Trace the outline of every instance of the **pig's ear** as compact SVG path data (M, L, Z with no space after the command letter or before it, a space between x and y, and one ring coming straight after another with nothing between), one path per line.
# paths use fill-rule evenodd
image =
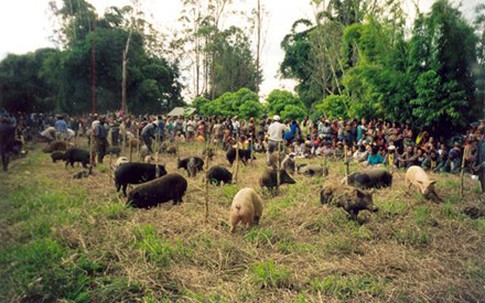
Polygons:
M370 190L369 193L369 194L373 195L371 194L374 194L375 190L374 188Z
M429 182L430 185L434 185L436 182L436 180L433 180Z

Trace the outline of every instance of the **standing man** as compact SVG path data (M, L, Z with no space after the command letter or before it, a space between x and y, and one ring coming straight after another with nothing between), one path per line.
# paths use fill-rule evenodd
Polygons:
M482 193L485 193L485 137L482 137L482 138L478 144L478 148L476 156L476 166L478 169L478 176L481 186Z
M158 130L158 127L154 119L153 121L152 119L151 123L147 124L142 130L141 132L141 136L148 149L151 153L153 153L152 146L152 139L153 141Z
M13 147L15 139L15 128L10 122L8 118L4 116L0 118L0 151L3 168L4 171L7 171L8 167L9 159L9 155Z
M268 142L267 159L269 162L269 158L270 154L278 148L278 142L283 143L283 135L288 129L288 127L284 124L280 123L280 118L278 115L274 115L272 123L269 125L268 130Z
M95 125L93 136L94 134L94 138L97 154L98 152L98 163L103 163L103 159L105 154L106 154L106 150L108 146L107 135L108 137L108 130L105 125L106 119L103 115L99 121L99 123Z
M58 115L57 117L57 121L56 121L54 126L56 131L56 139L59 140L64 141L66 138L67 132L67 128L68 130L67 124L62 115Z

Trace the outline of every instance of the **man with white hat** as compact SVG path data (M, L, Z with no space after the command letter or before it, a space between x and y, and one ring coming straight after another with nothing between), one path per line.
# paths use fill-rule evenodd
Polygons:
M269 156L273 151L277 150L278 144L278 142L283 143L283 136L284 132L288 130L288 127L284 124L280 123L280 118L278 115L274 115L272 123L269 125L268 130L268 142L267 159L269 162Z

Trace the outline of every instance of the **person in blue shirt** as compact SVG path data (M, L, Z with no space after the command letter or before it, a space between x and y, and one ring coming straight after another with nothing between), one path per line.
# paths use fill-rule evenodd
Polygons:
M60 116L57 116L57 120L54 125L56 132L56 136L57 140L64 140L66 139L67 131L67 124L62 115L58 115Z
M142 130L141 132L141 136L148 149L151 153L153 153L152 146L152 140L154 140L158 131L158 126L155 121L151 121L153 122L147 124Z
M368 157L367 161L369 166L375 166L384 163L384 159L380 153L378 151L378 147L376 146L372 146L371 154Z

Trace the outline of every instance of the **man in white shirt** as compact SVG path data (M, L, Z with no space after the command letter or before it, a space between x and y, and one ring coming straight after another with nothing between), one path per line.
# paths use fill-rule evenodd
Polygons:
M269 125L268 130L268 141L267 158L269 162L269 155L278 148L278 142L282 142L279 144L283 144L283 136L284 132L288 130L288 127L284 124L280 123L280 117L277 115L275 115L271 124Z

